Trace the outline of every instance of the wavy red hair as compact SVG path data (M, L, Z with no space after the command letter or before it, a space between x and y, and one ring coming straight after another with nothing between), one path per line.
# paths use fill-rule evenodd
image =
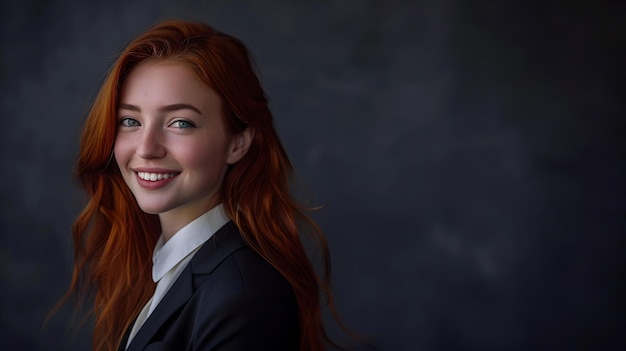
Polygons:
M254 70L248 50L241 41L203 24L178 21L168 21L155 26L131 42L112 67L92 107L83 129L76 174L90 199L72 227L75 251L74 274L68 294L93 292L95 324L93 336L94 350L115 350L133 319L153 293L154 287L150 274L152 250L160 232L158 216L143 213L125 183L115 162L111 160L117 127L116 111L122 82L135 66L147 60L173 60L187 66L209 87L221 97L226 125L230 133L237 133L247 128L255 128L254 139L245 157L229 169L224 180L221 195L226 211L241 231L246 243L280 272L290 283L296 296L299 312L301 350L324 350L326 342L334 345L325 332L321 315L321 295L336 318L330 287L330 258L325 238L315 223L305 215L305 210L292 199L289 189L292 166L273 126L273 118L264 92ZM305 232L312 235L319 245L324 259L324 274L320 277L309 260L302 244L298 229L303 224L309 228Z

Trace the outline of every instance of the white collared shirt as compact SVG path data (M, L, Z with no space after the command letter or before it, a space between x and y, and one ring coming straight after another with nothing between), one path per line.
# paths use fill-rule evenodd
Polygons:
M209 239L230 220L224 210L223 205L220 204L177 231L166 243L161 235L156 244L153 254L153 261L152 278L157 285L153 295L140 312L130 332L126 349L141 327L182 272L197 251Z

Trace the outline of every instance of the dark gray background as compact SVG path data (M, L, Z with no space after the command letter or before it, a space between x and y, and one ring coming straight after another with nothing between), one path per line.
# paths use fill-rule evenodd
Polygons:
M623 101L617 86L624 81L625 7L588 1L569 1L559 5L524 1L478 2L442 0L409 1L2 1L0 7L0 112L2 116L1 149L0 348L27 350L76 350L89 348L88 331L71 332L70 308L64 308L42 329L43 319L68 285L71 268L70 227L83 199L72 177L80 128L105 72L127 41L160 19L180 18L204 21L245 41L255 53L282 139L297 169L300 181L325 209L315 215L327 235L333 256L333 279L338 307L347 324L382 350L623 350L626 346L624 329L626 196L626 129Z

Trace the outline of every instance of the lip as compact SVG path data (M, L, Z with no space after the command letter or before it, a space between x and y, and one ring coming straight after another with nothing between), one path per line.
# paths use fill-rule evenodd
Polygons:
M152 190L156 190L164 187L177 177L181 172L179 171L161 168L138 167L130 169L135 173L135 175L138 185L145 189ZM172 177L165 179L153 181L146 180L139 178L139 172L155 173L164 174L175 174Z

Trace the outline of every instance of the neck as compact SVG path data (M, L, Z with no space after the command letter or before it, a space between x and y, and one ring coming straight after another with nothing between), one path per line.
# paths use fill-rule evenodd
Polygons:
M202 206L197 206L178 208L159 214L159 219L160 221L163 239L166 242L181 229L188 224L216 206L221 202L216 197Z

